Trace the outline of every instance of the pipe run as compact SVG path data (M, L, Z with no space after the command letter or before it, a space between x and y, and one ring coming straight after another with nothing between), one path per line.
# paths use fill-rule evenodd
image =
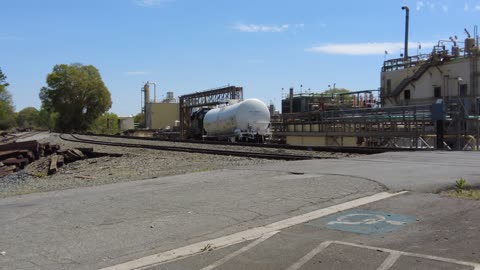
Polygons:
M407 59L408 59L408 51L409 33L409 7L407 6L403 6L402 9L406 11L405 29L405 39L404 54L404 58Z

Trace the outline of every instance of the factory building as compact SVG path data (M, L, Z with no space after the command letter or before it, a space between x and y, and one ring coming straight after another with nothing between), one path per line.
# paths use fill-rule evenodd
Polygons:
M134 129L134 118L132 117L119 117L118 120L118 126L120 130L120 131L124 132L122 131L130 130Z
M165 97L162 101L157 101L156 83L147 82L144 86L142 90L144 95L143 102L143 110L145 117L145 125L146 129L153 130L171 130L178 126L180 117L179 112L179 104L175 98L173 92L167 92ZM154 87L153 99L151 99L150 85L153 85Z
M307 93L294 94L292 89L287 98L282 100L282 122L276 123L274 136L292 145L327 146L355 146L409 148L431 148L464 150L473 149L480 149L480 101L479 78L480 53L476 28L474 39L466 29L467 38L462 43L452 36L449 40L439 41L430 54L407 55L408 46L401 58L386 60L380 71L380 92L378 96L374 91L364 91L327 95Z
M381 74L381 87L382 105L385 107L415 105L418 104L431 104L439 99L443 99L447 103L453 100L461 98L475 98L480 96L479 85L479 73L478 68L480 64L480 59L475 39L467 32L468 36L464 43L464 47L461 48L458 41L452 37L448 44L452 44L451 51L446 47L447 41L441 41L434 48L431 54L417 55L406 58L402 58L385 61Z

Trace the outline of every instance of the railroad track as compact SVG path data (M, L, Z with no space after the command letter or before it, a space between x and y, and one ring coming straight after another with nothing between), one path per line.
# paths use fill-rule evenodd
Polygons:
M18 136L14 135L13 136L9 138L5 138L0 141L0 144L6 144L15 142L19 139L22 139L34 136L43 132L45 131L32 131L30 132L25 132L25 133Z
M195 144L221 145L230 146L243 146L263 148L281 149L290 150L298 150L322 152L348 153L353 154L376 154L397 151L432 151L429 149L420 149L398 148L374 147L356 147L334 146L301 146L281 144L276 144L272 143L268 144L235 142L235 143L220 141L209 141L191 140L171 139L151 138L131 136L111 135L101 135L77 134L82 135L111 138L118 138L130 140L162 141L169 142L173 142Z
M280 160L293 161L300 160L323 159L336 159L333 157L318 157L303 155L297 155L274 153L267 153L251 152L227 150L211 149L206 149L191 147L163 146L157 145L137 144L114 142L101 141L88 139L80 138L76 135L70 134L71 138L67 138L65 134L61 134L60 137L63 140L72 142L92 144L108 146L124 147L129 148L137 148L158 150L167 151L194 153L216 155L231 156L255 158L261 159Z

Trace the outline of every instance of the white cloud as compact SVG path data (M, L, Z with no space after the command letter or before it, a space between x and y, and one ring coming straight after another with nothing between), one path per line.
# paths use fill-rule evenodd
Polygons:
M134 3L139 6L144 7L154 7L159 6L167 2L174 1L172 0L133 0Z
M474 11L480 11L480 4L477 4L474 9L476 10Z
M128 71L123 73L126 75L131 76L133 76L144 75L150 73L146 71Z
M443 12L447 13L449 9L447 5L443 4L442 3L442 7L441 5Z
M424 2L422 1L418 1L416 4L416 10L419 11L425 6Z
M464 6L464 11L467 12L470 10L469 4L467 3L465 3Z
M437 7L441 10L446 13L449 11L449 7L444 2L435 0L429 1L425 1L421 0L416 2L416 11L420 11L426 8L432 10L432 11L436 10ZM464 9L468 8L467 5L468 4L465 4Z
M301 23L302 24L295 24L295 28L298 29L302 29L302 31L305 27L305 24Z
M289 29L290 25L286 24L280 25L266 25L246 24L239 24L233 27L233 28L241 32L248 32L252 33L261 32L277 32L275 33L287 31Z
M404 42L386 42L382 43L363 43L341 44L331 44L319 46L316 46L306 49L306 51L316 53L334 54L349 55L383 55L386 51L392 54L399 53L403 50L404 46ZM436 44L428 42L424 42L426 43L421 43L423 49L431 48ZM409 43L409 48L418 48L418 43L414 42Z

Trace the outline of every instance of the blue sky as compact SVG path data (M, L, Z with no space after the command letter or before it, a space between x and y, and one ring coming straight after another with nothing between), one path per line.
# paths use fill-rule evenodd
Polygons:
M375 89L379 87L380 69L387 49L390 58L399 56L403 49L404 25L405 12L400 7L407 4L410 8L410 41L414 44L423 43L421 52L426 53L434 42L456 34L461 41L466 37L463 31L465 27L473 32L473 26L480 21L480 0L405 1L387 0L356 1L282 0L40 0L0 0L2 12L0 34L0 67L6 75L17 111L29 106L40 108L39 91L55 64L81 63L96 66L112 95L113 104L111 112L124 116L140 112L140 88L146 80L157 82L159 99L169 90L177 96L229 84L244 87L245 98L258 98L267 103L271 101L278 105L281 99L282 88L310 89L320 91L335 83L337 87L353 90ZM410 54L417 53L417 46L412 46Z

